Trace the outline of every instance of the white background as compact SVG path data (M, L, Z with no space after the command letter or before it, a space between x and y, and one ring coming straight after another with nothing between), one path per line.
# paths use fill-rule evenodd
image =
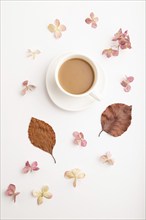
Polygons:
M144 178L145 174L144 166L145 156L144 128L145 114L144 104L145 100L145 25L144 21L145 9L145 1L57 1L25 1L21 2L15 1L2 1L2 64L1 75L2 97L2 109L1 174L1 212L1 219L136 219L140 220L145 218L144 210L145 206L145 182ZM101 102L94 102L88 109L78 112L70 112L59 109L50 99L45 88L45 78L47 66L55 54L77 50L89 56L102 66L108 81L104 97ZM107 106L114 103L124 103L132 106L132 123L128 130L122 136L115 138L103 132L99 139L98 134L101 129L100 116ZM27 132L29 123L32 116L49 123L55 129L57 142L54 148L54 155L58 164L53 163L51 156L35 147L29 141ZM122 50L119 56L108 59L101 55L102 50L109 47L113 35L120 29L127 30L131 38L132 49ZM31 196L31 190L40 188L44 185L48 185L53 196L51 200L45 199L43 204L38 206L35 198ZM86 173L86 178L79 181L76 188L72 188L72 180L64 179L64 171L78 167ZM61 23L66 25L67 31L63 33L62 38L57 40L47 29L48 23L53 23L56 18L60 19ZM83 132L89 144L84 148L73 145L72 132L76 130ZM134 76L136 80L131 84L132 88L128 94L124 92L120 84L121 79L125 74ZM40 171L34 173L22 174L21 170L27 160L31 162L38 161ZM10 183L15 184L20 193L15 204L4 193ZM24 96L19 95L22 88L21 83L27 79L38 87L35 91ZM115 166L109 167L99 162L99 156L108 151L111 152L115 161ZM99 18L98 26L95 30L84 22L92 10ZM38 49L42 52L35 60L26 57L26 52L29 48L33 50Z

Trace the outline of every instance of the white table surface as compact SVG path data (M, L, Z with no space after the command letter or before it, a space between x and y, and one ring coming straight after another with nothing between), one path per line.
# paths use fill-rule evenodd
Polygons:
M145 219L145 197L145 171L144 167L145 155L144 123L145 119L145 40L145 25L144 21L145 9L145 1L139 1L20 1L2 1L2 45L2 58L1 79L2 93L1 108L2 114L1 121L2 125L1 142L1 219L139 219ZM104 97L100 102L94 102L86 111L72 112L61 110L50 100L45 87L46 70L52 57L67 51L79 51L89 56L102 66L108 81ZM124 103L132 106L132 123L128 130L122 136L115 138L103 132L99 139L98 134L101 129L100 116L107 106L114 103ZM48 123L55 129L57 142L53 152L58 163L53 163L51 156L35 147L29 142L27 131L31 117L35 117ZM101 55L102 50L109 47L113 35L120 29L127 30L131 38L132 49L122 50L119 56L108 59ZM52 200L44 200L44 204L37 206L36 199L31 196L32 189L39 189L44 185L48 185L53 196ZM72 188L72 180L64 179L64 171L78 167L86 173L86 178L78 182L77 188ZM55 39L47 29L48 23L53 23L56 18L60 19L61 23L66 25L67 29L60 39ZM83 131L88 143L87 147L83 148L73 145L72 131ZM30 162L37 161L41 170L32 174L22 174L21 170L28 159ZM132 88L129 93L125 93L119 82L125 74L134 76L136 80L131 84ZM4 193L10 183L15 184L20 193L15 204ZM109 167L100 163L98 157L109 150L115 160L115 166ZM33 84L37 86L36 90L21 97L22 82L27 79ZM98 26L95 30L88 25L84 21L92 11L99 17ZM38 49L42 52L34 60L26 57L26 49Z

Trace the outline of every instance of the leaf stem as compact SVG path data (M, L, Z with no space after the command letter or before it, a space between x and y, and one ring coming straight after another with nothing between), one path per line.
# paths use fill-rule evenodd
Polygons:
M103 131L102 129L98 135L99 138L100 136L100 135Z
M52 153L52 157L54 161L54 163L56 163L56 159L54 157Z

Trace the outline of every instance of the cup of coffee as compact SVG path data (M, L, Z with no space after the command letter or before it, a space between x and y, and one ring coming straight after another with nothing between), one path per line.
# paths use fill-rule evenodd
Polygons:
M62 92L67 95L71 97L81 97L89 95L98 100L100 100L100 94L96 94L96 90L95 87L98 86L98 82L100 77L100 72L91 59L84 55L80 54L74 54L76 53L72 54L67 54L60 57L55 69L55 80L57 85Z

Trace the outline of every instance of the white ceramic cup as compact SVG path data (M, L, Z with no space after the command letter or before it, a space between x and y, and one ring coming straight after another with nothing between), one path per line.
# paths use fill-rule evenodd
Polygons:
M91 96L95 99L99 101L100 99L101 101L101 95L99 94L97 94L95 87L98 86L100 75L100 70L99 72L98 68L90 58L84 55L76 53L70 53L60 56L56 65L55 72L55 80L58 87L63 93L71 97L75 97L77 98L86 96L90 95ZM93 70L94 74L94 81L92 85L89 90L84 93L80 94L74 94L70 93L64 89L61 85L59 81L59 76L58 78L60 68L64 62L68 61L67 60L73 59L75 58L85 60L86 62L90 64Z

